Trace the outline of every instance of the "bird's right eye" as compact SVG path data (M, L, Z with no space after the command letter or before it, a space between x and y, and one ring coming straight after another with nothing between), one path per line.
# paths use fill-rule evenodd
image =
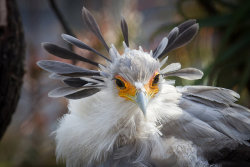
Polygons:
M126 87L125 88L125 83L121 80L116 78L116 85L121 89L125 89Z

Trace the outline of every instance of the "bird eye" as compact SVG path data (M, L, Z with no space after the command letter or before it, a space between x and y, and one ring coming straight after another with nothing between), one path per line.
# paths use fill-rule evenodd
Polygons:
M124 82L119 79L116 78L116 84L119 88L124 89L125 89L125 86Z
M152 87L153 86L157 85L159 81L159 76L161 75L157 74L154 78L152 83Z

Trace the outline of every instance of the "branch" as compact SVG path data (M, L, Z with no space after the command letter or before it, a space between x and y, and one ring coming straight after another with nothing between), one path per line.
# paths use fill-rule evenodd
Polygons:
M52 10L55 14L63 28L66 34L68 34L75 37L74 33L73 32L68 26L68 25L63 17L62 13L60 12L58 7L55 2L55 0L48 0L49 2L49 4ZM73 51L73 46L70 44L68 44L70 50ZM76 64L76 61L74 60L71 61L73 62L71 63Z

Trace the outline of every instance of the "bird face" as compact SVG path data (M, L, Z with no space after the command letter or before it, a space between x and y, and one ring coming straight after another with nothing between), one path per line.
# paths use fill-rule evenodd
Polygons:
M118 95L121 97L131 101L137 103L145 115L146 113L146 107L149 100L156 95L159 91L159 85L158 87L159 80L160 75L158 71L155 71L154 75L151 78L147 83L143 85L142 83L136 82L134 85L130 83L131 82L125 80L122 76L118 75L115 76L115 83L118 91Z
M158 84L160 80L159 67L158 61L154 59L147 53L141 50L127 50L124 54L117 58L113 71L116 71L116 74L114 76L114 84L117 90L118 95L123 98L129 101L136 103L142 111L145 116L146 112L147 105L151 98L152 98L158 93L160 88Z
M154 97L154 95L158 93L159 89L158 84L160 75L158 71L156 71L154 75L151 78L148 83L144 85L140 85L140 83L135 83L135 85L131 84L130 82L125 80L122 76L119 75L115 76L115 82L119 93L118 93L120 97L122 97L128 100L135 101L136 93L140 90L145 92L147 97Z

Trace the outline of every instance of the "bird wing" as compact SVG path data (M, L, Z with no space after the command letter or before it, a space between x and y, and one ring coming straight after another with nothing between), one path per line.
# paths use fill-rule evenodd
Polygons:
M173 136L182 139L186 140L191 141L198 146L204 151L206 152L219 150L225 147L231 147L236 146L238 143L250 145L246 140L250 139L250 110L246 108L234 103L240 96L234 91L222 88L206 86L186 86L184 87L177 87L177 91L182 94L179 103L179 107L182 109L183 113L178 119L169 120L163 125L162 132L166 137Z

